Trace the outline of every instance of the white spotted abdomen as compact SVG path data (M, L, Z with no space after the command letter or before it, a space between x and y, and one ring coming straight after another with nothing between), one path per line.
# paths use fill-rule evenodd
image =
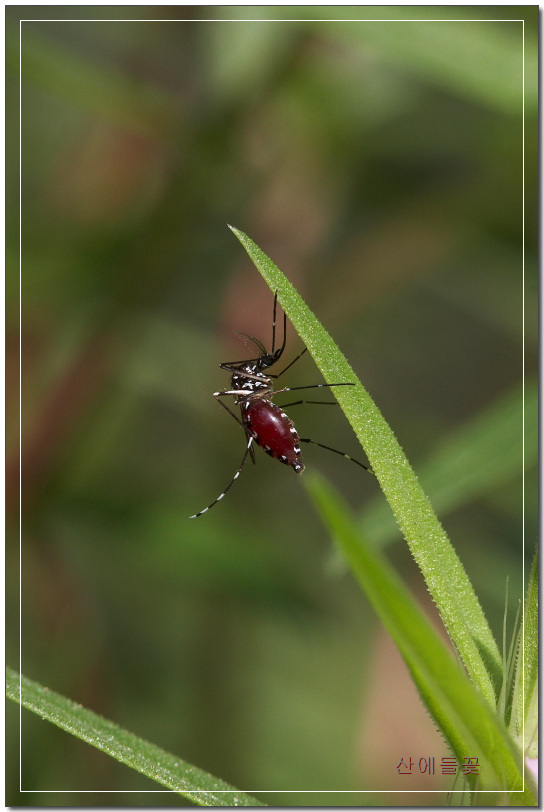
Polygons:
M292 466L297 473L304 471L298 435L292 420L279 407L270 401L263 398L246 401L241 407L243 421L250 434L254 439L268 454L286 464Z

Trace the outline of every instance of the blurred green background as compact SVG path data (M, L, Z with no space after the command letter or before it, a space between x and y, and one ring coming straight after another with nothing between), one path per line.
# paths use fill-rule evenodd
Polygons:
M24 673L127 728L274 805L315 804L423 805L445 802L446 796L411 792L448 787L439 776L397 776L399 759L448 755L360 591L342 566L309 503L301 478L259 451L227 498L203 518L187 520L221 493L239 465L244 445L240 428L214 403L212 392L229 385L218 363L247 356L237 329L270 342L272 295L227 227L228 222L248 233L288 275L340 345L389 422L434 501L496 633L500 637L507 575L511 614L523 594L523 526L528 562L537 535L534 379L537 367L537 7L193 7L7 6L7 109L8 663L17 668L20 641ZM8 805L180 805L180 799L25 711L22 717L22 787L19 795L19 714L12 705L8 709ZM422 580L390 522L375 481L335 454L304 447L306 465L331 477L425 603ZM292 413L301 434L362 457L341 410L302 406ZM18 448L19 262L19 21L21 17L21 75L22 543L19 569ZM309 356L286 375L291 386L321 381ZM527 444L522 458L522 377L525 368ZM287 360L302 347L290 328ZM19 574L22 590L19 639Z

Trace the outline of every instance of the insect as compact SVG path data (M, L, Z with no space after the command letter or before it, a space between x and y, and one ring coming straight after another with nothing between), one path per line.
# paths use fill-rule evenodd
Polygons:
M207 507L189 518L198 518L223 499L240 475L249 456L255 462L253 443L261 446L269 455L290 466L298 473L302 473L305 467L302 458L300 443L312 444L341 455L373 474L369 467L343 452L308 438L300 438L294 424L283 409L305 403L328 405L335 405L331 402L298 400L281 407L272 402L272 398L283 392L341 386L353 386L353 383L327 383L274 389L274 383L306 353L306 347L281 372L274 374L267 371L281 359L285 349L287 318L284 311L282 344L276 348L277 290L274 297L271 352L267 351L263 343L257 338L243 334L256 345L260 354L255 358L234 362L222 362L219 367L231 373L231 388L213 393L215 399L240 425L246 434L247 442L243 458L233 478L221 494ZM221 399L233 396L235 405L240 407L240 417Z

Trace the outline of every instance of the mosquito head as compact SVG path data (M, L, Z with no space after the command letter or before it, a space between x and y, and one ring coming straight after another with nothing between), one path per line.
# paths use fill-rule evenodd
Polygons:
M280 358L283 352L284 347L282 346L276 350L272 353L263 353L258 360L258 366L261 371L268 368L272 367Z

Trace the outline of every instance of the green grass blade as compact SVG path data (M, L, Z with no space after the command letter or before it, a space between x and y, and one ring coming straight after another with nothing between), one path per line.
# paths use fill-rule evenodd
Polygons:
M525 608L523 633L517 658L517 663L515 689L515 714L513 714L516 736L527 756L531 758L538 758L538 657L539 653L538 640L538 549L534 558L530 574Z
M510 803L517 805L533 805L535 800L530 783L523 784L523 755L508 734L502 723L471 683L393 569L378 551L374 550L362 536L356 523L349 515L348 509L328 484L315 473L307 477L306 484L321 516L384 625L392 636L408 667L426 706L441 730L459 762L468 757L477 757L481 768L477 779L473 776L472 788L484 792L478 796L486 806L505 801L503 797L491 798L487 792L510 793Z
M221 780L125 730L108 720L29 679L7 668L7 697L33 712L153 780L199 805L212 806L258 806L262 803Z
M231 227L270 288L278 291L279 301L310 352L326 380L355 382L353 387L338 387L332 390L352 426L364 449L415 560L419 566L449 634L457 649L472 680L493 708L502 683L502 663L498 648L473 589L463 567L395 436L345 358L295 289L278 268L246 234Z
M483 497L520 476L524 462L526 469L536 464L538 453L538 423L537 418L538 380L527 381L525 389L525 455L522 454L522 437L520 431L523 415L523 388L517 386L461 426L454 429L433 452L429 459L420 465L419 478L435 509L443 516L469 501ZM376 499L371 504L367 504L361 517L361 530L376 543L385 544L397 536L398 528L384 501Z

